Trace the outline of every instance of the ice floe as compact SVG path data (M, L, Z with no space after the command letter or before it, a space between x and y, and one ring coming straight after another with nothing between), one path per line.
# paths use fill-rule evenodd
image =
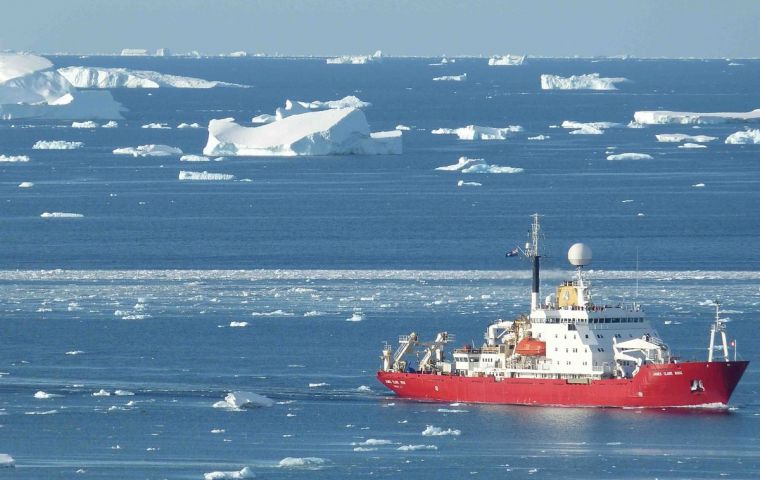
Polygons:
M153 71L137 70L122 68L87 67L83 66L72 66L58 69L58 73L68 80L74 87L91 89L130 88L159 88L164 87L198 89L205 89L217 87L244 87L244 85L216 81L212 81L196 78L165 74Z
M324 382L321 382L317 383L310 383L308 384L309 388L319 388L329 386L329 383Z
M435 77L431 79L434 81L447 81L462 82L467 80L467 75L468 74L465 73L458 75L450 75Z
M114 391L114 395L117 396L132 396L136 395L132 392L127 390L120 389L118 389Z
M704 135L673 134L657 134L655 136L658 142L671 142L675 143L687 141L687 142L704 143L710 142L717 139L717 137L715 137Z
M88 129L94 129L99 127L99 124L93 121L89 120L90 121L84 121L80 122L76 121L72 122L71 127L71 128Z
M404 131L408 131L412 129L408 126L401 124L397 125L396 125L395 129L398 130Z
M408 445L402 445L395 450L402 451L410 451L431 450L438 450L438 447L434 445L416 444L412 444Z
M458 159L456 164L438 167L435 169L441 171L458 171L462 173L520 173L524 171L524 169L520 168L487 164L484 159L474 159L463 156Z
M629 81L622 77L602 77L596 73L582 75L575 75L568 77L546 74L542 74L540 78L542 90L617 90L616 84Z
M697 143L692 143L688 142L678 146L677 148L684 149L702 149L707 148L707 146L703 144Z
M143 145L136 147L126 147L114 149L112 154L123 155L131 155L135 157L158 156L167 156L182 155L183 153L181 149L165 145L148 144L150 145Z
M297 468L312 469L319 468L327 462L325 459L318 457L285 457L277 464L281 468Z
M149 124L142 125L141 128L148 129L170 129L172 128L165 123L147 123Z
M458 188L459 187L477 187L482 186L482 183L476 182L468 182L461 180L460 179L457 183Z
M372 106L371 103L363 101L356 96L350 95L337 100L323 101L316 100L311 102L301 101L295 101L288 99L285 102L285 106L276 108L274 115L266 114L262 114L252 118L250 123L257 124L266 124L281 120L287 117L314 111L345 108L367 108Z
M186 171L182 170L179 172L178 179L181 181L230 181L235 179L235 176L231 174L216 173L212 173L205 171L200 172L192 171Z
M25 163L30 161L29 157L25 155L12 155L8 156L4 155L0 155L0 163Z
M111 396L111 393L108 391L104 389L100 389L100 390L93 393L92 392L92 396L102 397Z
M619 154L613 154L606 156L607 160L611 161L634 160L650 160L654 158L649 154L635 153L621 153Z
M392 441L384 439L377 439L371 438L361 442L352 444L354 445L365 446L376 446L389 445L393 443Z
M748 112L715 112L711 113L689 112L661 111L638 111L634 113L634 120L639 123L644 124L710 124L733 123L760 121L760 109L756 109Z
M200 124L196 123L183 123L185 122L178 124L176 128L181 129L185 129L189 128L193 129L202 128Z
M250 392L240 391L235 391L227 394L223 401L217 402L213 405L216 408L226 408L238 410L247 408L270 407L274 405L274 401L265 396Z
M122 106L107 92L78 91L64 76L52 69L52 63L46 58L34 55L4 52L0 54L0 119L31 118L62 119L89 118L121 118Z
M34 396L35 399L50 399L54 398L61 397L61 395L48 393L40 390L35 393Z
M726 144L760 144L760 129L748 129L744 131L739 131L732 134L727 137L725 141Z
M524 130L523 127L515 125L502 128L494 127L488 127L473 125L469 125L464 127L454 129L446 128L440 128L432 130L431 133L437 135L456 135L461 140L504 140L513 134Z
M365 385L358 386L356 390L359 392L370 392L372 391L370 387Z
M367 154L400 154L402 150L402 132L396 131L370 133L368 124L363 111L356 108L339 108L295 114L258 127L245 127L238 124L231 118L210 121L208 129L209 136L207 144L203 151L205 155L271 156Z
M442 429L442 428L430 425L429 424L421 434L424 436L459 436L461 433L461 431L457 429Z
M622 126L621 124L612 122L580 122L567 120L562 122L561 127L572 130L568 134L575 134L594 135L603 134L606 129Z
M85 353L84 351L80 350L72 350L74 351L69 351L65 352L65 355L69 355L73 356L78 355Z
M118 122L111 120L113 121L109 121L101 126L103 127L101 128L117 128L118 126Z
M360 322L364 320L364 317L362 313L358 312L354 312L351 317L347 318L346 321L353 322Z
M546 135L540 134L540 135L529 137L528 136L527 140L536 141L543 141L551 138L551 137Z
M523 55L514 55L509 54L501 56L496 55L489 58L488 63L489 66L518 66L523 64L526 57Z
M370 55L349 56L347 55L325 59L327 64L364 64L382 62L382 52L378 49L374 54Z
M465 156L461 156L458 160L456 164L448 165L435 168L435 170L442 171L458 171L466 167L476 164L480 163L484 163L484 159L479 159L469 158Z
M229 323L229 327L236 328L246 327L249 325L248 322L242 321L232 321Z
M7 454L0 454L0 468L7 468L14 467L15 465L15 461L13 457Z
M210 158L206 156L189 154L187 155L182 155L179 160L183 162L209 162Z
M26 182L21 182L18 186L18 188L31 188L35 185L34 184L33 182L24 181Z
M44 212L39 216L42 218L82 218L85 216L79 213L63 212Z
M80 148L84 146L84 142L74 141L70 141L54 140L48 141L40 140L35 143L32 147L32 149L43 150L65 150L76 149Z
M245 467L238 471L216 471L204 473L204 480L229 480L244 479L255 478L255 475L249 467Z

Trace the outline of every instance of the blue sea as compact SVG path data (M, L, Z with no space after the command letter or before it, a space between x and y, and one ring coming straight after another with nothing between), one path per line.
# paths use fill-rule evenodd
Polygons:
M0 469L0 478L201 479L207 472L251 469L259 479L385 478L760 479L760 377L756 326L760 293L760 146L722 143L743 124L626 127L637 110L746 111L760 107L760 60L529 59L520 67L489 67L485 59L467 58L432 67L439 59L389 59L369 65L326 65L323 59L247 58L145 58L50 56L56 66L78 65L131 68L245 84L252 88L176 89L114 89L111 94L129 110L116 129L73 129L68 121L0 121L0 155L29 155L28 163L0 163L0 452L14 456L16 469ZM721 300L730 339L737 339L738 358L752 361L727 410L634 410L431 404L396 399L374 379L383 343L414 331L427 338L442 330L456 334L458 343L479 343L489 322L526 312L529 302L529 264L503 254L526 241L532 213L542 214L543 295L572 273L564 255L571 244L582 240L594 250L588 273L596 301L641 303L672 350L683 359L705 359L714 299ZM207 141L206 129L143 129L142 125L159 122L176 125L232 116L242 123L293 100L335 100L350 94L373 104L364 111L374 132L405 124L403 156L227 157L218 162L191 164L174 157L136 158L111 154L115 148L164 143L198 155ZM629 79L615 91L541 91L540 74L573 75L593 73ZM525 130L503 141L465 141L429 132L472 124L497 127L520 124ZM466 174L434 170L463 156L525 170L515 174ZM274 406L240 410L213 407L229 392L241 390L266 395ZM664 132L718 137L702 149L682 149L654 138ZM572 135L558 125L565 121L621 123L599 135ZM179 170L208 170L251 182L179 182ZM82 141L85 147L74 150L32 150L38 140ZM607 161L608 153L649 153L651 160ZM83 218L40 218L43 212L78 212ZM464 74L465 82L432 82L433 77ZM422 435L431 425L447 435ZM458 187L459 180L483 185Z

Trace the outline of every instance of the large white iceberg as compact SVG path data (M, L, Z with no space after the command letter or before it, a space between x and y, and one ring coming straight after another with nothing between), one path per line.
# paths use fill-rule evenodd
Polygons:
M634 121L641 124L709 124L736 123L756 121L760 121L760 109L756 109L748 112L715 112L711 113L689 112L659 111L638 111L634 113Z
M329 109L352 108L367 108L372 106L371 103L363 101L356 96L350 95L337 100L325 101L316 100L311 102L286 100L284 107L278 107L275 111L275 115L266 114L262 114L252 118L250 123L259 124L265 124L274 122L290 116L309 112Z
M102 89L113 88L157 88L164 87L198 89L205 89L217 87L245 87L243 85L218 81L212 81L196 78L165 74L153 71L139 70L132 70L124 68L115 68L72 66L58 69L59 73L75 87L80 88Z
M208 129L209 135L207 144L203 151L204 155L274 156L321 155L365 154L402 154L402 132L396 131L370 133L366 118L362 110L355 108L339 108L294 114L271 123L256 127L247 127L236 124L232 118L211 120Z
M102 118L106 119L121 118L122 106L107 92L78 91L67 79L58 72L51 69L52 63L47 59L35 55L11 53L0 53L0 118L5 119L30 118L61 119Z
M760 129L748 129L744 131L739 131L732 134L727 137L725 141L726 144L760 144Z
M444 134L448 134L457 135L460 140L504 140L513 133L524 131L521 126L514 125L501 128L472 125L454 129L442 128L432 130L431 133L439 135Z
M542 90L617 90L616 84L628 81L628 79L621 77L601 77L596 73L581 75L575 75L568 77L563 77L555 75L542 74L540 78Z
M379 49L378 51L371 55L349 56L345 55L343 56L332 58L328 58L326 61L327 64L359 64L376 63L382 61L382 53Z
M658 142L667 142L678 143L686 141L691 142L701 143L705 143L710 142L718 138L704 135L673 134L658 134L655 135Z
M518 66L523 64L526 56L514 55L509 54L502 56L493 56L489 58L488 63L489 66Z

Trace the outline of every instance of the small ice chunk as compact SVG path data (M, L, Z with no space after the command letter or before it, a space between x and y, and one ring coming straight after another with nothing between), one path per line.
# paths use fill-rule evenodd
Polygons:
M508 174L521 173L525 170L523 168L497 165L482 163L474 164L461 170L461 173L494 174Z
M62 395L48 393L43 391L37 391L34 395L35 400L36 399L50 399L59 397Z
M99 124L93 121L86 121L80 122L74 121L71 125L72 128L91 129L98 128Z
M431 131L431 134L441 135L446 134L457 135L460 140L505 140L514 133L520 132L524 131L523 127L515 125L509 126L503 128L479 126L475 125L470 125L463 127L454 129L446 128L440 128Z
M703 144L688 142L678 146L677 148L684 149L694 149L707 148L707 146Z
M516 55L506 54L508 55L500 56L496 55L489 58L488 63L489 66L518 66L523 64L526 57L523 55Z
M462 82L467 80L467 75L468 74L465 73L458 75L450 75L435 77L431 80L436 81L447 81Z
M118 126L118 122L114 121L109 121L101 126L103 127L101 128L117 128Z
M613 154L606 156L607 160L611 161L634 160L650 160L654 158L649 154L635 153L621 153L619 154Z
M414 444L408 445L403 445L397 448L398 451L409 451L430 450L438 450L438 447L434 445Z
M118 389L114 391L114 395L119 396L132 396L136 395L132 392L127 390Z
M44 212L39 216L42 218L83 218L84 216L83 214L66 212Z
M366 446L376 446L389 445L393 443L392 441L384 439L377 439L371 438L362 442L356 443L353 445Z
M325 464L326 460L322 458L318 457L287 457L280 460L277 467L284 468L302 468L309 469L318 468Z
M234 180L235 176L231 174L214 173L210 173L206 171L199 172L191 171L186 171L182 170L179 172L178 179L181 181L227 181Z
M628 79L621 77L601 77L599 73L591 73L593 74L575 75L568 77L563 77L555 75L542 74L540 78L542 90L617 90L617 83L627 82Z
M189 124L184 122L179 124L178 123L177 128L180 129L192 128L194 129L201 128L201 125L197 123L191 123Z
M248 322L242 321L232 321L229 323L229 327L236 327L241 328L239 327L244 327L248 326Z
M112 154L123 155L131 155L135 157L158 156L167 156L182 155L183 153L181 149L165 145L148 144L150 145L143 145L136 147L127 147L114 149Z
M183 155L180 157L180 161L187 162L209 162L210 158L206 156L200 155L189 154L187 155Z
M274 401L265 396L250 392L242 391L234 391L227 394L224 399L224 404L225 402L229 408L237 409L263 407L270 407L274 405Z
M370 392L372 391L370 387L365 385L358 386L356 390L359 392Z
M321 382L319 383L309 383L309 388L319 388L329 386L329 383Z
M76 149L80 148L84 146L84 142L74 141L70 141L54 140L48 141L40 140L35 143L32 147L32 149L43 150L65 150Z
M72 350L74 351L69 351L65 352L65 355L79 355L85 353L84 351L80 350Z
M142 128L147 129L170 129L172 128L165 123L147 123L149 124L142 125L141 129Z
M408 126L403 124L398 124L400 125L396 125L395 130L406 131L412 130L410 129L412 128Z
M24 163L29 162L29 157L25 155L18 155L12 156L0 155L0 163Z
M458 171L475 164L481 164L485 162L484 159L469 158L465 156L461 156L458 160L456 164L448 165L435 168L435 170L440 171Z
M103 389L99 390L99 391L92 393L92 396L111 396L111 394L110 392Z
M11 455L5 454L0 453L0 468L11 468L15 466L15 461Z
M705 187L705 184L703 183L696 183L698 184L693 184L692 187L697 188L701 188Z
M249 467L245 467L238 471L216 471L204 473L204 480L229 480L244 479L255 478L255 475Z
M702 135L673 134L657 134L655 136L658 142L670 142L677 143L686 141L690 142L701 143L705 143L710 142L717 139L717 137Z
M732 134L727 137L725 141L726 144L760 144L760 129L748 129L744 131L739 131Z
M423 436L459 436L461 433L461 431L457 429L444 429L430 425L427 425L426 429L422 433Z
M460 179L457 183L458 188L459 187L477 187L482 186L482 183L476 182L468 182L461 180Z
M536 141L541 141L545 140L550 139L550 136L541 134L540 135L529 137L528 136L527 140Z

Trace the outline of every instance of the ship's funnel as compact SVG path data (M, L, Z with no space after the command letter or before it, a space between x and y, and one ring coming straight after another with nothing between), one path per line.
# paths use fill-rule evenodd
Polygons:
M569 263L577 267L581 267L590 264L592 257L592 253L591 248L587 245L583 243L576 243L571 246L568 252L567 256Z

